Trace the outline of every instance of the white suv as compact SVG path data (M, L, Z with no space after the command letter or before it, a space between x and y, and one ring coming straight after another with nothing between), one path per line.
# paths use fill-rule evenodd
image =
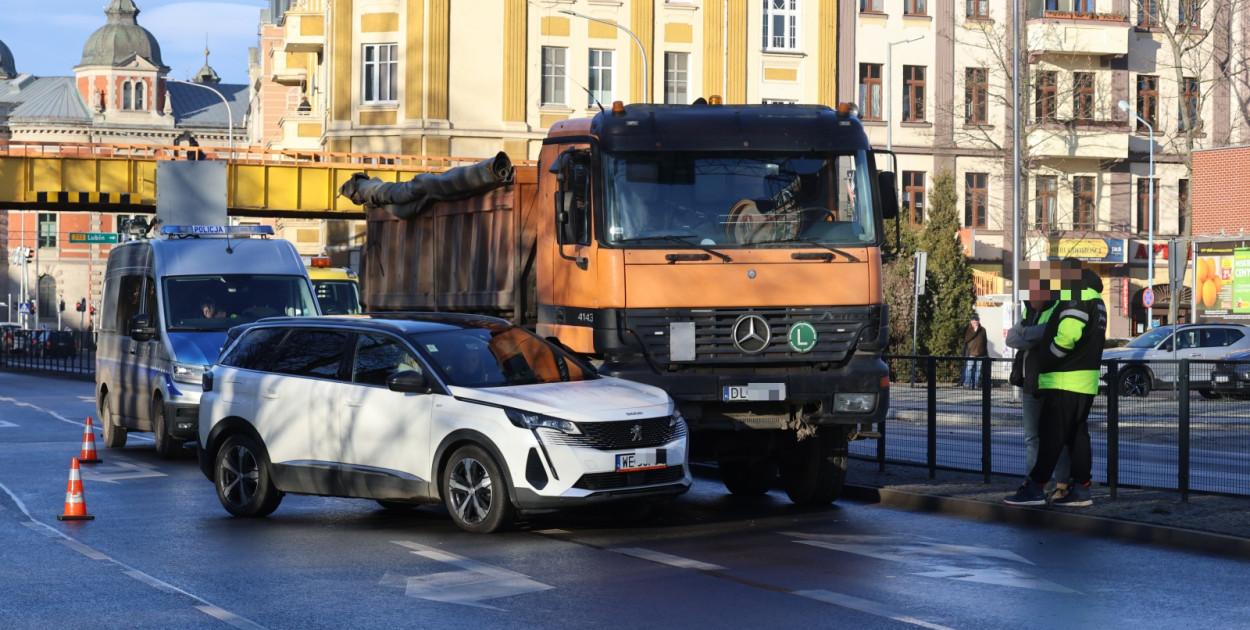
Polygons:
M1162 387L1174 388L1177 377L1178 362L1183 359L1191 360L1189 377L1190 389L1196 389L1205 397L1216 397L1212 389L1211 375L1214 361L1230 353L1250 348L1250 328L1234 324L1183 324L1175 329L1176 349L1172 345L1173 325L1160 326L1135 338L1122 348L1104 350L1102 379L1106 380L1106 363L1114 358L1118 363L1117 387L1121 396L1147 396L1151 390Z
M652 501L670 498L689 490L687 428L670 396L658 388L598 375L593 368L530 332L494 318L445 314L408 314L374 318L273 318L235 329L216 365L204 375L199 421L200 467L216 487L222 507L235 516L264 516L274 511L285 493L368 498L395 510L421 503L444 503L457 526L472 532L491 532L507 527L519 513L614 501Z

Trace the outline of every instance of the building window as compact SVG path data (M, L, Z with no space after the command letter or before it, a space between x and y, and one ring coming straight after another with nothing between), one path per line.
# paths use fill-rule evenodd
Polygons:
M561 48L543 46L542 51L541 88L541 105L567 105L565 88L566 80L566 48Z
M1178 20L1178 26L1197 28L1201 26L1201 6L1205 0L1178 0L1177 4L1179 9Z
M1074 0L1073 7L1073 11L1077 13L1095 13L1094 3L1095 4L1094 0Z
M988 0L966 0L966 17L974 19L989 19Z
M984 68L967 68L965 82L965 122L973 124L988 124L988 70Z
M925 215L925 172L917 171L903 171L903 200L908 209L908 217L911 225L922 225Z
M129 110L133 109L132 98L132 83L128 81L123 83L122 88L122 110Z
M1137 116L1153 128L1157 128L1157 118L1159 94L1158 89L1158 76L1139 75L1137 79ZM1136 127L1138 131L1146 130L1144 125L1139 121Z
M1178 130L1183 131L1200 128L1200 122L1198 118L1199 94L1199 80L1194 77L1184 77L1180 102L1178 109Z
M965 173L965 215L964 219L965 227L974 228L986 228L988 215L988 173Z
M37 217L38 231L38 240L37 247L42 248L57 248L58 224L58 215L54 213L38 213Z
M766 50L799 50L798 33L799 5L798 0L764 0L763 39L763 45Z
M1159 26L1158 12L1159 8L1158 4L1158 0L1137 0L1138 12L1138 19L1137 26L1145 28Z
M614 76L613 71L613 51L600 49L589 49L589 72L588 79L589 91L588 106L605 103L611 103L613 99Z
M881 78L882 64L869 64L861 63L859 67L860 83L860 104L863 120L883 120L882 93L882 83Z
M384 103L397 102L398 72L398 44L367 44L363 46L362 99L364 103Z
M927 15L927 4L926 0L905 0L904 5L905 14L910 15Z
M1189 196L1190 180L1181 178L1178 182L1178 226L1177 233L1183 235L1188 234L1191 214Z
M145 83L141 81L137 81L133 84L134 94L134 110L144 110Z
M1094 188L1096 178L1088 176L1073 177L1073 230L1093 230L1096 222L1096 210Z
M1054 176L1038 176L1036 182L1035 219L1035 227L1040 230L1052 230L1057 228L1057 220L1058 177Z
M905 90L903 106L903 122L917 122L925 120L925 76L926 68L922 66L904 66L904 74Z
M1089 122L1093 120L1094 116L1095 90L1095 73L1083 72L1077 72L1073 74L1074 80L1073 115L1075 120L1083 122Z
M57 307L58 299L57 295L58 291L56 278L48 274L39 276L37 288L37 316L42 317L55 317L58 312Z
M689 103L688 88L688 76L689 54L669 52L665 54L665 104L685 104Z
M884 13L884 0L860 0L860 11L863 12Z
M1056 117L1057 93L1057 73L1053 71L1038 72L1037 83L1035 87L1035 122L1053 122Z
M1154 231L1159 232L1159 179L1150 180L1143 177L1137 180L1136 219L1136 231L1140 234L1147 234L1150 230L1150 215L1153 215L1154 225ZM1153 212L1148 211L1152 208L1150 188L1147 184L1153 180Z

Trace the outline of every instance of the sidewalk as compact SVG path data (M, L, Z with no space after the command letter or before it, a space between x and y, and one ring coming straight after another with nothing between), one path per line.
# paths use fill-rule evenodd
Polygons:
M987 485L982 475L938 470L931 480L927 468L887 464L883 473L879 472L877 463L851 458L844 496L896 508L940 513L971 519L996 521L1182 548L1250 559L1250 499L1190 493L1188 502L1183 502L1178 492L1119 488L1115 500L1111 499L1109 488L1095 484L1092 490L1094 505L1082 508L1018 507L1004 504L1001 499L1013 493L1023 478L994 476Z

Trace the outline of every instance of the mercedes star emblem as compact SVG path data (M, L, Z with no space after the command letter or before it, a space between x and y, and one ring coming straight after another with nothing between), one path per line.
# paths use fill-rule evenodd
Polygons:
M766 320L758 315L744 315L737 320L732 329L732 337L734 345L745 354L758 354L766 350L771 340L771 330Z

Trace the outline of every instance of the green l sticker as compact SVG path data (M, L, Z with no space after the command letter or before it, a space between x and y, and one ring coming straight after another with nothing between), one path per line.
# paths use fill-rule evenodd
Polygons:
M795 351L801 353L805 353L809 352L816 346L817 336L817 332L814 326L807 322L797 322L790 327L787 338L789 346Z

